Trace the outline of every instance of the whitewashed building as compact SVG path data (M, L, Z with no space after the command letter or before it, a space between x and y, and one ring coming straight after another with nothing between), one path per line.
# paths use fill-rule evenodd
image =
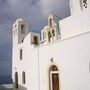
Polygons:
M71 16L59 21L59 29L55 21L54 15L50 14L49 13L48 20L48 25L44 27L45 28L41 30L41 34L33 32L28 32L28 25L23 19L19 19L14 23L13 28L13 56L12 64L13 62L12 70L13 86L13 90L90 90L90 0L70 0L70 2Z

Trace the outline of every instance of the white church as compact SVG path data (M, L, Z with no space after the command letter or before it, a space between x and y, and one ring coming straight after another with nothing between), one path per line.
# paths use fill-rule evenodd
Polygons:
M28 25L25 20L21 19L16 20L16 21L13 26L13 54L12 59L13 57L12 64L12 70L13 86L13 90L90 90L90 0L69 0L70 4L71 16L59 21L59 27L58 25L55 21L55 17L53 14L49 14L48 19L48 25L44 27L41 31L41 35L40 33L32 32L28 32Z

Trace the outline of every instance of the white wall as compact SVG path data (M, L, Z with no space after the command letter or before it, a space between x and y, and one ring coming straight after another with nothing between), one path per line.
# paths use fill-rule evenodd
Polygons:
M90 54L89 56L90 50L90 41L89 43L90 37L90 31L89 33L81 35L77 37L70 38L70 39L58 41L53 44L49 44L45 46L40 46L38 51L38 47L34 48L34 46L30 46L30 42L28 41L30 36L29 35L27 36L25 41L23 45L23 48L24 52L23 55L23 60L19 60L17 61L18 63L19 64L15 65L17 68L18 69L13 72L18 71L19 77L19 85L28 89L26 90L31 90L31 89L35 90L39 90L39 83L40 85L40 90L49 90L49 83L48 70L50 66L50 65L55 64L57 65L60 73L59 75L60 77L60 86L61 90L90 90L90 84L89 86L90 80L89 64L90 58ZM24 86L22 83L22 72L25 71L26 73L26 83ZM51 63L50 60L53 56L54 63ZM21 90L23 89L19 87L19 90ZM18 47L22 47L22 46L20 46Z
M90 90L90 75L89 68L90 54L89 56L90 50L90 32L87 34L85 34L80 36L65 40L60 41L54 44L45 46L40 48L39 51L39 60L40 64L39 62L40 68L40 81L41 79L40 84L41 90L49 90L48 75L48 70L50 65L52 64L56 64L58 66L60 73L60 86L61 90ZM55 63L51 63L50 60L53 56L54 62Z
M86 0L87 6L87 7L86 9L83 5L83 0L69 0L70 6L71 15L78 14L80 12L84 11L88 9L89 12L90 9L90 0Z
M79 0L69 0L70 4L70 5L71 14L73 14L77 13L81 11L80 3Z
M33 88L33 89L38 90L38 85L39 87L38 82L38 50L35 49L34 51L34 45L31 45L31 39L32 41L31 37L31 33L29 33L24 40L24 42L23 43L18 45L19 46L14 47L13 60L13 77L12 75L13 79L13 82L15 82L15 75L14 77L16 70L18 73L18 82L19 86L18 90L23 90L29 90ZM25 71L26 75L26 83L25 86L22 82L22 72ZM23 58L21 61L19 58L19 49L22 48L23 50ZM15 90L16 90L18 89L15 89L15 86L14 89Z
M64 39L69 38L76 35L88 32L89 30L90 32L90 12L84 11L85 12L81 12L76 15L76 14L64 19L59 22L59 26L61 31L61 39Z

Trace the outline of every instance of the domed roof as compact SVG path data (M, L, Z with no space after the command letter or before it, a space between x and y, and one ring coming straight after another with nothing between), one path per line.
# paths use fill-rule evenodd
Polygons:
M20 18L16 20L16 22L21 21L25 21L21 18Z

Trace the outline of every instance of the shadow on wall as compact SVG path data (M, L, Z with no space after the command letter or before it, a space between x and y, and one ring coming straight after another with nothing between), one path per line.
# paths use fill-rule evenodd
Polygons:
M13 83L13 87L14 89L12 90L27 90L27 88L23 86L18 84L18 88L15 88L15 82ZM1 90L1 89L0 88L0 90Z

